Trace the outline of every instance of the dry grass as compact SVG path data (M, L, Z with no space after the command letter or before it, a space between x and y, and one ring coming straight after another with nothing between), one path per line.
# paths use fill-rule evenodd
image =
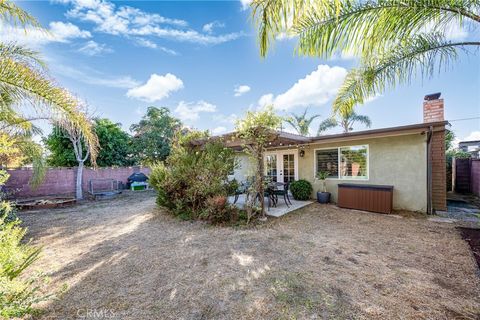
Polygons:
M59 319L85 317L107 311L117 319L292 319L332 319L381 319L392 318L415 319L477 319L480 314L480 283L477 268L468 247L451 224L439 224L427 220L359 212L315 204L278 219L270 219L267 224L250 229L212 227L200 222L181 222L155 206L153 193L125 194L116 199L85 204L70 208L23 213L22 217L36 243L44 245L44 255L37 265L52 272L52 290L68 282L69 290L62 298L47 305L41 317Z

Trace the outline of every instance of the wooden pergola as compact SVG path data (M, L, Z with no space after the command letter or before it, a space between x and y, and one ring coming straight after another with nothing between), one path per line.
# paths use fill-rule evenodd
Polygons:
M287 132L281 131L271 131L271 137L267 145L267 149L269 148L296 147L300 145L309 143L311 139L307 137ZM217 136L213 136L209 138L200 139L192 141L192 145L196 146L200 146L210 140L218 140L223 142L225 146L237 150L243 150L245 146L249 145L248 141L238 138L236 132L233 132Z

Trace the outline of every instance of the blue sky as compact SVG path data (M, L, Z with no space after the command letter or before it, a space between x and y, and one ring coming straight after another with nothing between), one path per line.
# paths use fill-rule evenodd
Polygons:
M321 120L330 116L332 100L348 69L357 64L353 58L340 56L330 60L294 56L295 39L284 38L277 41L274 48L265 59L260 58L254 26L249 18L250 11L239 1L222 1L192 2L128 1L114 2L91 0L58 0L54 1L19 1L19 5L37 17L44 26L51 30L49 34L34 32L27 38L19 30L3 28L2 37L22 41L40 50L49 64L51 74L59 83L87 102L98 116L107 117L122 124L125 129L140 119L149 105L167 107L187 125L220 133L233 130L235 119L242 116L246 110L257 108L266 103L273 103L280 114L301 113L308 105L310 113L321 114ZM441 91L446 105L446 119L453 120L480 116L480 54L460 54L460 61L431 80L419 80L407 86L398 87L357 108L358 113L370 116L375 128L422 122L422 101L425 94ZM452 121L452 127L458 138L480 139L480 119L464 121ZM479 30L452 30L451 38L467 38Z

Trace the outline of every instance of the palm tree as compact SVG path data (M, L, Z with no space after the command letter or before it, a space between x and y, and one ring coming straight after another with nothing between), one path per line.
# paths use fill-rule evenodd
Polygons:
M304 114L298 115L293 113L292 112L291 117L286 118L285 121L289 124L296 130L298 134L305 136L309 136L309 129L311 124L313 120L319 117L321 115L314 115L308 118L306 115L308 111L307 107L303 113Z
M353 130L353 125L358 122L363 124L370 129L371 125L371 121L369 117L365 115L360 115L356 114L353 110L346 112L340 112L338 121L334 116L321 122L318 129L317 135L321 134L325 131L332 128L339 126L343 127L343 133L347 133Z
M28 102L37 114L42 114L42 119L46 114L49 119L61 119L62 122L79 129L90 150L92 160L95 161L98 148L97 138L92 129L91 124L86 117L79 109L79 101L64 89L59 87L46 75L48 70L37 52L15 43L0 43L0 106L2 110L2 126L10 124L18 128L20 123L23 127L28 126L30 118L22 114L21 109L22 103ZM3 0L0 4L0 23L11 23L15 25L21 25L27 33L29 28L41 28L37 20L22 9L9 1ZM8 117L4 113L8 111Z
M341 109L352 110L356 104L362 104L367 98L400 84L410 83L413 78L419 74L424 78L432 77L438 71L442 69L458 58L459 52L468 52L468 48L480 48L479 32L472 41L453 41L448 39L447 33L450 28L480 27L480 0L374 0L370 1L352 0L327 0L307 1L285 0L254 0L251 5L253 17L258 25L261 56L265 56L276 36L283 32L298 36L298 47L296 51L301 55L329 58L337 54L348 53L357 56L361 62L358 67L350 71L338 93L333 105L335 112Z

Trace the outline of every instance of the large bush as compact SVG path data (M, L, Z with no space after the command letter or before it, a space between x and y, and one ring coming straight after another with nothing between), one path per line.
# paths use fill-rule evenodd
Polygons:
M293 181L290 185L290 189L295 200L306 200L310 199L313 190L312 186L310 182L302 179L302 180Z
M42 274L33 275L29 277L25 277L24 272L39 257L40 249L22 241L27 230L19 226L20 221L16 217L14 213L15 209L8 201L4 200L3 194L0 194L0 319L5 318L7 319L17 317L19 318L34 311L32 307L34 304L48 298L48 296L43 295L38 291L42 285L45 278ZM0 170L0 188L8 177L4 170Z
M195 132L182 136L177 136L172 145L171 153L164 163L155 165L149 178L150 184L158 191L157 204L168 208L174 214L184 219L204 219L216 223L230 220L235 208L226 202L229 191L228 175L235 169L234 151L223 146L220 142L208 141L202 147L196 146L191 142L197 139L209 139L204 133Z

